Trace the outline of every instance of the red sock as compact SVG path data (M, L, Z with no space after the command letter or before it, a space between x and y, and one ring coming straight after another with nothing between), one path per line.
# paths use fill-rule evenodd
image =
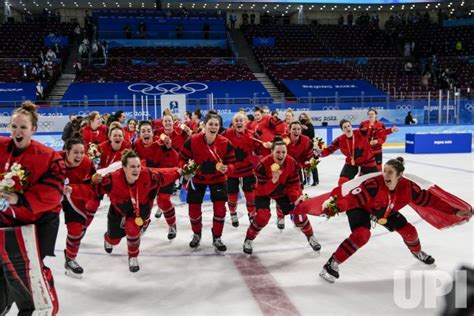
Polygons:
M267 225L269 221L271 216L270 211L269 209L258 209L256 215L254 219L247 230L246 237L251 240L255 239L259 232Z
M125 230L127 239L128 255L130 257L137 257L139 253L140 239L140 229L141 227L136 224L134 218L131 217L126 220L125 225Z
M245 197L246 201L246 205L248 213L252 215L250 216L254 216L256 211L255 202L255 195L254 191L250 191L252 192L244 192Z
M169 226L172 226L176 224L175 209L172 204L171 199L171 195L169 194L163 193L159 193L158 198L158 207L162 210L166 221Z
M236 213L238 200L238 193L229 193L228 196L228 206L231 214L232 214Z
M396 231L400 234L410 251L417 253L421 251L421 245L418 236L417 231L415 227L409 223L408 223L401 228L397 230Z
M359 227L354 230L349 237L342 242L339 246L334 254L335 259L338 263L342 263L348 259L352 255L360 248L366 244L370 238L371 234L370 229L363 227Z
M66 225L67 227L66 252L66 256L70 259L74 260L76 257L79 250L81 241L85 233L86 229L81 223L77 222L70 222Z
M221 237L224 225L226 212L225 202L223 201L215 201L217 202L213 202L213 209L214 213L213 220L213 225L212 230L214 237Z
M190 203L189 205L188 203L189 210L189 214L191 225L193 232L197 234L201 234L202 228L202 217L201 204L194 204Z
M284 218L284 214L282 210L281 209L277 203L276 207L277 217L278 219L282 219Z
M300 228L304 235L308 237L313 235L313 231L312 226L306 214L298 214L300 215L295 215L294 220L295 225Z

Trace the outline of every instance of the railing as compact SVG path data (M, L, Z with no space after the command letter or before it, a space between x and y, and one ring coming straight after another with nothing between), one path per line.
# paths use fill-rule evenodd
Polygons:
M222 40L227 38L227 35L225 31L184 31L180 29L173 30L169 30L139 31L99 31L98 33L100 40L119 39L139 39L143 40L158 39L180 39L178 40L187 39L194 39L207 40L220 39Z

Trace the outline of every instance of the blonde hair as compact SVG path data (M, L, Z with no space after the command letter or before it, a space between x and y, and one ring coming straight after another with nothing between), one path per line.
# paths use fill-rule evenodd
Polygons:
M108 136L110 137L113 131L116 130L120 130L124 136L123 128L120 123L121 122L114 122L110 124L108 132Z
M33 127L36 131L39 117L39 115L37 111L37 107L33 102L29 101L26 101L22 103L21 107L13 111L12 116L13 117L14 115L21 114L25 115L29 117Z

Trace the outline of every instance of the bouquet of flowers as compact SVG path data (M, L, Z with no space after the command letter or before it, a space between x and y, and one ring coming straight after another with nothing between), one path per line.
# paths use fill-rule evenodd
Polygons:
M194 176L200 168L201 166L196 164L194 160L190 159L187 164L184 165L182 169L182 175L185 176Z
M7 192L14 193L23 193L23 188L26 184L29 173L21 164L17 163L13 163L9 171L0 175L0 190Z
M26 184L29 173L25 168L18 163L14 163L11 167L7 173L0 174L0 190L5 192L14 193L23 193L23 189ZM0 212L4 212L8 209L10 205L8 200L3 197L0 200Z
M91 144L88 150L88 155L92 162L97 166L99 165L100 161L100 157L101 155L100 150L97 144Z
M338 197L336 196L331 196L330 198L326 200L323 204L323 208L324 212L328 218L333 217L336 215L338 215L340 211L336 204Z
M315 137L313 140L313 142L315 149L320 150L322 150L323 149L325 144L322 138L320 137Z
M305 162L305 170L310 171L316 170L318 165L320 162L320 160L313 157L309 160L310 161Z

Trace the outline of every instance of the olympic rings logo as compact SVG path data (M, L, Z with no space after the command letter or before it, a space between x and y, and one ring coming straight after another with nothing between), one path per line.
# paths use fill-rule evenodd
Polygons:
M400 104L396 106L396 109L405 111L406 112L410 111L412 107L410 104Z
M176 94L193 94L193 93L207 90L209 88L206 84L197 82L190 82L182 85L175 83L160 83L156 85L145 83L137 83L129 85L128 88L129 91L137 93L141 93L145 95L151 95Z
M325 106L324 105L323 110L339 110L339 107L337 106Z
M42 128L46 130L51 130L53 128L54 124L52 121L39 121L37 124L39 128Z
M351 122L356 121L358 116L356 115L345 115L344 118L345 119L350 121Z
M7 112L0 112L0 117L3 116L3 117L7 117L11 116L11 113Z
M467 111L471 112L473 111L473 107L474 105L471 103L466 103L464 106L464 107Z

